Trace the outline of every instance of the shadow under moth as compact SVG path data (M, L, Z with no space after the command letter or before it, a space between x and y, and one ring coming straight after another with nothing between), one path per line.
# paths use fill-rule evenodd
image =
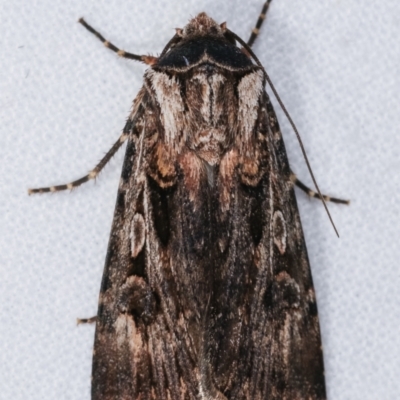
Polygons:
M29 193L53 192L73 188L97 176L101 170L123 143L127 145L100 292L97 316L80 322L96 322L92 374L92 400L158 399L187 400L325 399L324 369L316 301L294 190L295 184L310 195L336 202L345 202L314 193L298 180L290 169L278 122L265 87L268 76L251 48L268 9L270 0L265 3L255 28L247 44L224 24L219 25L204 13L199 14L175 34L158 57L137 55L118 49L81 18L79 22L118 55L143 62L149 66L121 136L104 158L87 176L68 184L38 189L30 189Z

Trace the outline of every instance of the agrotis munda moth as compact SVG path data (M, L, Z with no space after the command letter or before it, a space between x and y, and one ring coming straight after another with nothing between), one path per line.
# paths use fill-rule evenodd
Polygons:
M204 13L199 14L175 34L158 57L137 55L118 49L82 19L78 21L119 56L147 63L143 85L133 103L132 111L119 139L89 175L68 184L32 190L28 193L54 192L74 188L95 177L125 141L127 145L101 287L97 316L80 322L96 322L92 376L92 400L153 399L189 400L326 399L321 344L316 302L307 254L294 192L294 185L314 196L322 198L301 183L291 171L276 116L265 88L269 78L251 48L271 2L267 1L247 44L227 28L226 23L218 24ZM324 198L335 202L346 201Z

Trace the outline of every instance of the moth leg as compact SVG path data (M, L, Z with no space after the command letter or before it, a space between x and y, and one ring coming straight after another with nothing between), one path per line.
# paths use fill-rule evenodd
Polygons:
M311 189L298 179L295 174L291 173L291 179L294 184L303 191L310 197L314 197L321 200L321 198L319 194ZM321 194L326 203L327 201L335 203L344 204L349 205L351 201L332 197L325 195Z
M97 31L92 27L82 18L77 21L81 24L90 32L96 36L104 45L106 47L115 52L119 56L124 58L131 59L142 62L149 65L153 65L157 62L158 58L156 57L145 55L138 55L124 51L124 50L120 49L113 44L107 40Z
M96 167L83 177L67 184L58 185L49 187L38 188L32 189L28 189L28 195L39 193L54 192L70 189L71 190L92 179L96 178L100 172L108 162L115 154L125 141L128 137L127 133L125 128L123 133L118 140L106 154L96 166ZM129 120L127 124L128 126Z
M251 35L247 43L247 44L251 48L255 41L258 36L260 29L266 17L269 6L272 0L266 0L264 4L261 12L259 16L256 24L252 31Z
M96 322L97 320L97 316L93 316L95 317L87 318L77 318L77 325L84 324L91 324Z

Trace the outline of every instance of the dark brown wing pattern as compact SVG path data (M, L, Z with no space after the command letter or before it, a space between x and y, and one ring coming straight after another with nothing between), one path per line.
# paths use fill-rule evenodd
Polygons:
M263 72L225 36L223 29L204 14L200 14L183 30L182 39L146 73L144 86L136 99L131 117L133 127L129 136L100 295L94 348L92 400L164 399L179 400L325 399L322 355L315 296L286 153L275 114L264 90Z

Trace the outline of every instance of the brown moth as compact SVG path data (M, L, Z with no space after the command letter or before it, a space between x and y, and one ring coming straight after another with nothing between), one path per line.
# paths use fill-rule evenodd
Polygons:
M294 190L294 183L311 195L317 195L296 179L290 169L278 122L265 88L266 73L251 49L269 5L267 0L251 37L247 44L232 32L203 13L193 19L171 39L159 57L141 56L121 51L81 19L81 23L107 46L121 56L141 61L149 65L125 127L119 140L90 174L69 184L29 190L33 193L70 189L94 178L125 141L127 145L100 293L97 317L86 320L96 323L92 376L92 400L158 399L187 400L326 399L324 373L316 300Z

